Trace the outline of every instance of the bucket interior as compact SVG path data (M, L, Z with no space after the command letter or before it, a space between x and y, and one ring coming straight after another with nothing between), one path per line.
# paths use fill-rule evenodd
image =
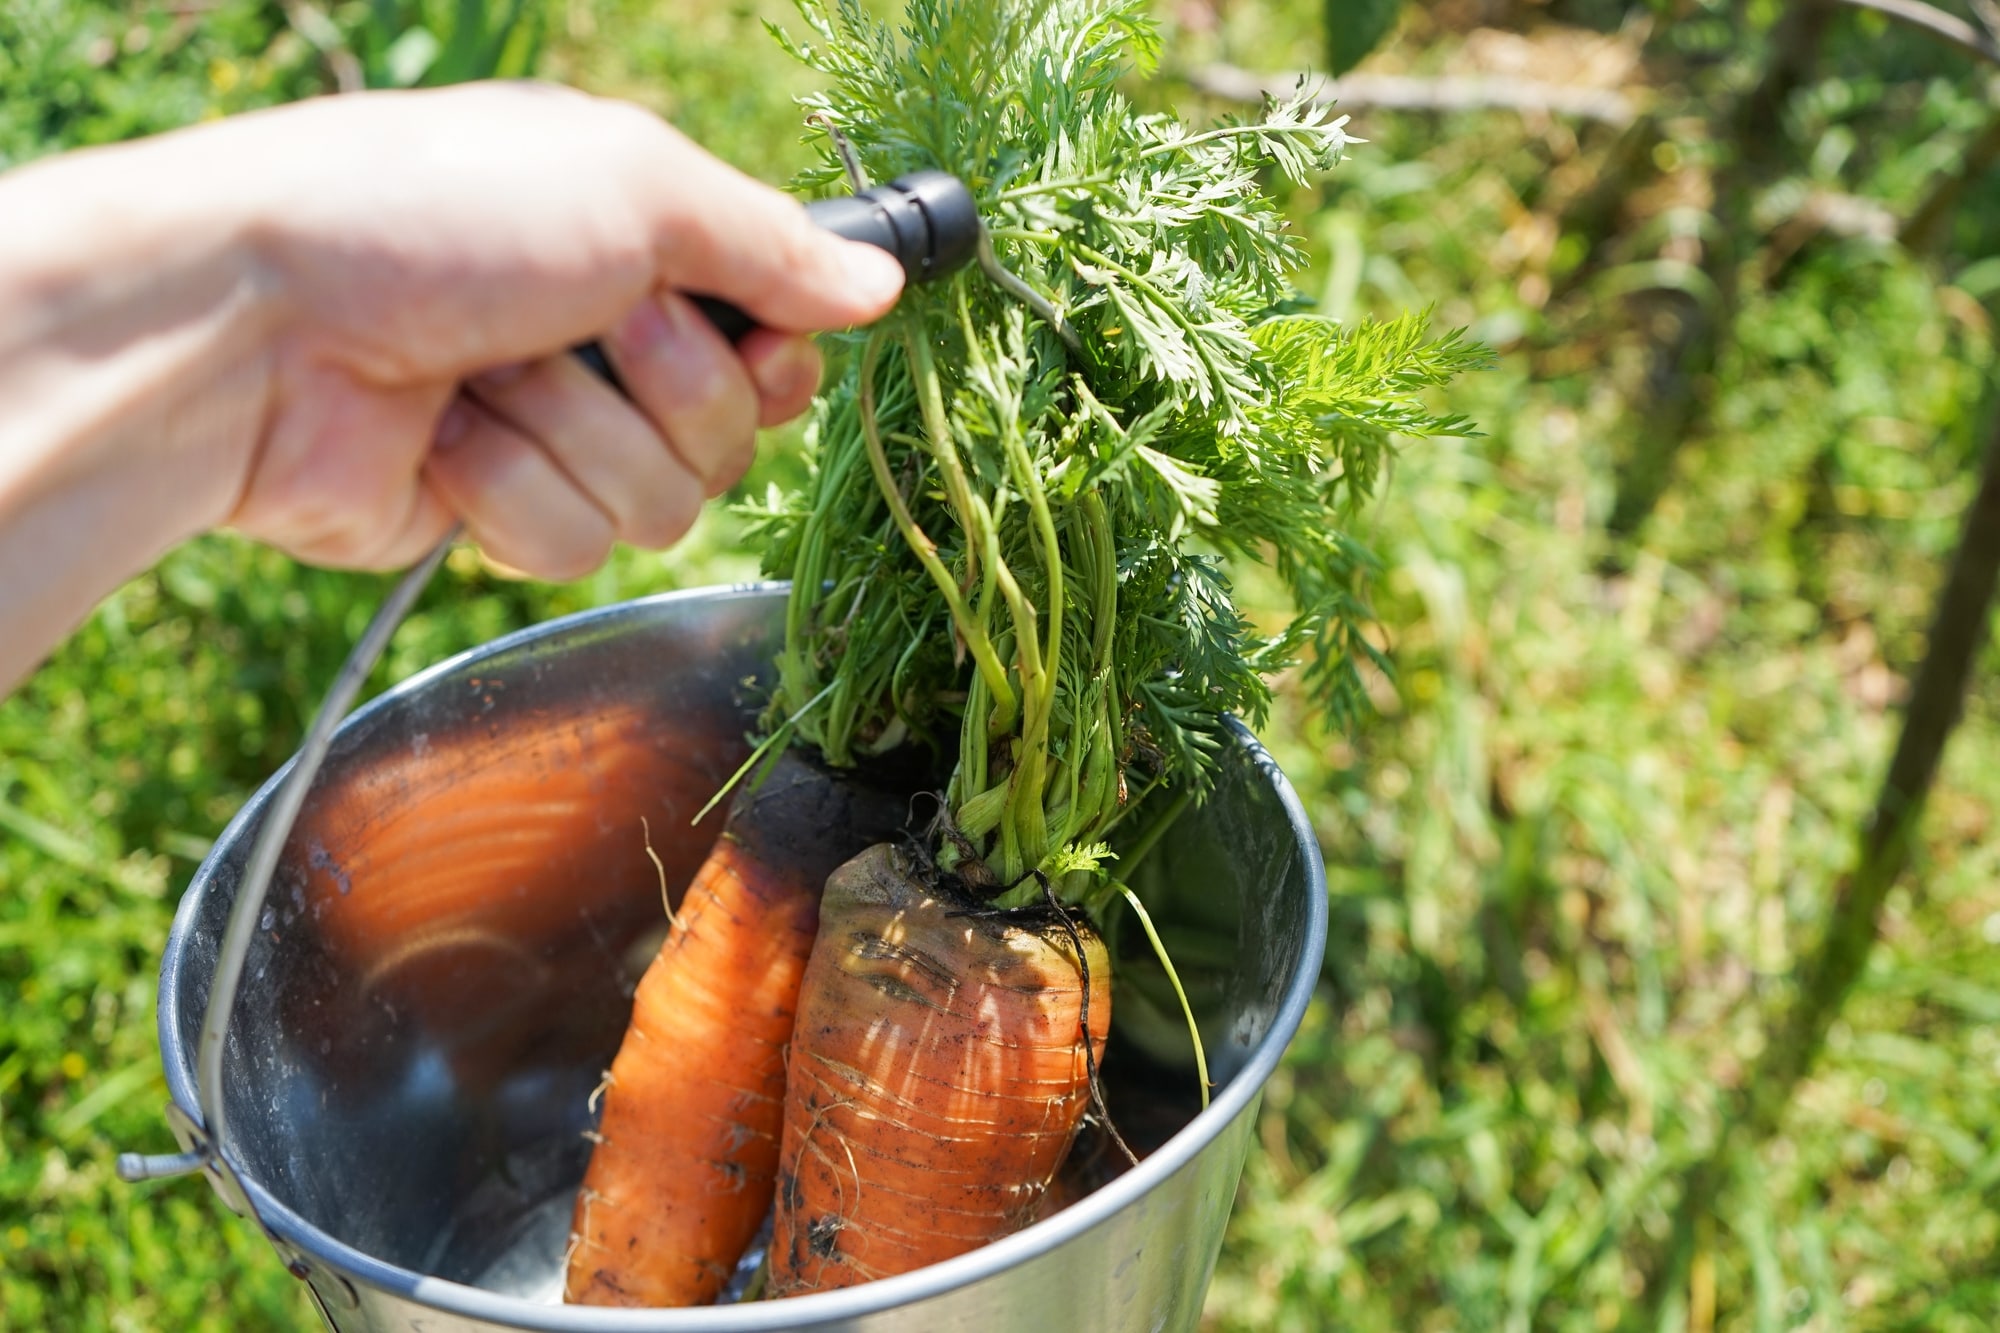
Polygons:
M586 1163L594 1093L623 1033L633 988L663 933L662 878L676 899L719 830L720 814L692 820L745 757L761 671L781 634L781 589L658 598L546 625L451 661L387 694L345 724L288 845L252 948L224 1062L234 1152L247 1176L311 1227L388 1265L544 1302L556 1299L573 1195ZM1227 1084L1268 1036L1312 942L1310 840L1265 753L1242 733L1210 801L1185 813L1132 876L1174 954L1200 1021L1213 1079ZM1114 1039L1103 1066L1113 1118L1142 1153L1182 1129L1199 1106L1185 1024L1140 930L1114 929ZM162 973L162 1037L175 1098L191 1108L194 1058L218 943L263 805L262 793L228 831L188 891Z

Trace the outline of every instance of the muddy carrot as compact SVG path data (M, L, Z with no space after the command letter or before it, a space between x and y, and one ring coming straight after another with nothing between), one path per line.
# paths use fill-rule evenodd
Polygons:
M1109 964L1095 933L1078 922L1077 933L1032 912L995 913L926 879L913 857L880 844L834 872L822 903L820 932L806 974L790 1062L771 1269L771 1292L781 1296L843 1287L937 1263L1017 1230L1032 1219L1091 1102L1087 1074L1109 1027ZM1093 1058L1086 1058L1082 1022L1087 992Z
M784 1295L849 1284L945 1259L1014 1229L1030 1216L1091 1097L1088 1057L1109 1021L1105 952L1081 933L1175 811L1213 790L1236 746L1228 717L1265 718L1273 673L1316 648L1311 681L1345 718L1365 705L1367 557L1344 521L1383 473L1390 440L1458 430L1423 398L1480 354L1455 335L1427 339L1420 317L1381 326L1298 314L1288 297L1303 255L1267 183L1308 180L1334 164L1347 140L1340 121L1303 91L1256 122L1196 130L1134 107L1116 91L1152 44L1132 5L1070 0L1042 4L912 3L893 29L860 18L860 8L801 0L819 36L801 52L827 76L825 173L888 178L922 165L969 181L988 229L979 272L904 302L859 339L815 409L806 492L759 511L767 573L792 581L766 734L810 744L837 766L912 737L950 764L933 835L909 854L943 867L943 879L879 846L835 876L807 973L788 1077L771 1283ZM1298 611L1280 626L1241 613L1224 559L1270 563ZM990 903L952 901L949 876L994 890Z
M624 1306L685 1306L713 1301L768 1213L778 1157L785 1061L800 981L814 939L820 888L832 866L901 819L904 801L845 777L839 780L793 751L757 789L737 798L721 836L689 888L661 950L638 986L630 1025L602 1089L603 1113L574 1216L565 1298L573 1303Z

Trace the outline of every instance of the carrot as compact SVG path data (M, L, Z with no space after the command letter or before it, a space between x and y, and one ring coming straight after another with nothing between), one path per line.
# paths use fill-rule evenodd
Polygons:
M1087 926L1066 927L1022 912L995 912L926 879L906 853L878 844L833 873L822 901L820 932L807 969L790 1061L771 1270L771 1294L785 1296L843 1287L937 1263L1010 1233L1032 1220L1090 1101L1089 1073L1109 1030L1109 966L1103 945ZM1082 1037L1086 993L1092 1054L1087 1059ZM1089 971L1087 992L1076 952L1080 943Z
M768 1213L777 1166L785 1081L785 1051L818 917L820 890L833 866L899 821L906 805L892 794L832 775L791 750L759 788L734 800L724 832L693 881L661 949L639 984L628 1031L607 1076L597 1141L575 1208L565 1295L572 1303L626 1306L683 1306L713 1302Z
M858 339L814 412L805 492L758 510L766 572L791 582L763 744L808 743L837 767L912 737L949 765L934 835L907 856L878 845L834 874L806 971L785 1091L770 1287L780 1295L844 1286L939 1261L1006 1234L1030 1218L1095 1092L1091 1068L1109 1020L1107 953L1080 922L1121 897L1111 862L1130 867L1183 806L1212 791L1235 744L1227 718L1266 719L1273 673L1315 649L1314 681L1344 719L1364 705L1366 557L1343 518L1376 484L1391 438L1459 430L1420 398L1480 355L1453 335L1426 340L1420 318L1380 326L1297 314L1288 300L1302 254L1265 182L1302 182L1333 165L1347 139L1340 123L1303 93L1254 122L1196 131L1130 105L1116 90L1153 44L1132 0L912 3L892 29L852 5L801 0L817 36L797 50L827 76L814 117L829 129L820 181L937 167L970 182L986 223L979 273L909 299ZM650 1248L694 1275L671 1291L711 1292L758 1209L746 1160L700 1142L687 1107L762 1099L770 1082L708 1088L727 1013L739 1013L756 1049L775 1052L786 1037L762 1006L774 942L742 938L747 973L715 962L717 982L649 977L641 1007L698 1010L673 1075L645 1085L660 1105L607 1115L608 1139L687 1136L658 1229L599 1235L600 1186L585 1194L573 1293L626 1254ZM1241 614L1224 561L1269 562L1298 610L1282 627ZM683 1205L685 1193L732 1196L728 1242L691 1239L710 1205ZM760 907L754 935L800 937L799 917ZM640 1300L668 1290L616 1275L598 1297ZM951 886L1006 885L987 903Z

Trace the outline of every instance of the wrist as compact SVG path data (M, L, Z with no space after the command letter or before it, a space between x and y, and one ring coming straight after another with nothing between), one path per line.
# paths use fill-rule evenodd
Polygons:
M284 306L259 244L263 224L253 185L233 185L223 136L205 128L133 145L87 151L0 176L0 215L10 219L10 235L0 259L0 397L10 408L0 420L0 621L10 629L0 656L0 690L87 613L95 601L179 542L226 519L243 487L270 392L269 352Z

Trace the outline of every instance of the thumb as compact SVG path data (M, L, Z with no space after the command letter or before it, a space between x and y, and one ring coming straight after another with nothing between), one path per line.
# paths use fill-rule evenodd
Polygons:
M815 226L801 203L695 149L695 170L681 172L674 197L653 231L659 281L680 291L717 297L735 304L763 326L785 332L804 333L871 322L892 308L905 282L900 262L873 246L847 240Z

